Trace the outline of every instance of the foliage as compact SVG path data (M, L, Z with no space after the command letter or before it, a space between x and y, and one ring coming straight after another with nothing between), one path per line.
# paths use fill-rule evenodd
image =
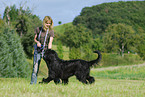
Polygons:
M93 37L92 36L91 31L87 29L82 25L72 26L74 25L68 25L66 26L65 27L65 31L63 35L62 35L60 39L63 43L65 45L69 47L70 48L70 52L69 57L71 59L76 59L81 58L81 47L84 45L89 45L91 50L92 47L93 46L88 44L92 44Z
M141 57L139 55L135 54L124 54L124 57L122 57L119 55L115 53L110 54L112 53L102 53L102 59L100 63L102 65L99 65L104 67L115 66L119 66L124 65L122 66L126 65L130 65L135 64L142 62Z
M59 26L62 22L60 21L58 22Z
M92 36L91 31L85 28L84 26L80 25L75 26L70 25L69 27L68 25L65 29L64 35L63 35L61 40L62 40L65 45L71 48L71 47L80 48L81 46L91 42L92 40Z
M13 30L9 30L7 27L2 34L1 32L0 35L1 33L0 38L0 65L1 69L0 67L0 77L28 77L29 74L30 76L30 71L29 66L26 60L26 58L23 51L23 48L20 42L20 38L18 36Z
M145 59L145 40L144 38L144 43L141 43L138 47L138 53L140 56L141 57L142 57L144 61Z
M21 38L21 42L23 47L24 52L26 53L27 57L31 59L33 56L33 52L34 48L33 50L34 40L33 41L34 37L34 33L26 33L28 34L24 34L26 35Z
M125 2L121 1L119 2L105 3L98 5L93 6L91 7L87 7L83 8L79 16L75 17L74 21L73 19L73 24L75 25L82 24L86 27L92 30L93 32L93 36L97 37L95 36L98 34L102 34L108 26L115 23L116 24L121 23L126 24L131 26L136 30L140 27L144 29L145 31L145 26L144 28L145 22L145 16L144 18L145 10L144 12L145 6L145 1L131 1Z
M135 46L137 42L138 44L138 39L135 38L137 38L135 32L132 28L133 27L126 25L122 24L118 23L120 24L113 24L109 26L108 27L105 31L103 39L105 47L108 53L109 52L119 52L122 56L124 55L124 51L135 51Z
M59 41L57 45L58 54L59 58L63 59L63 50L62 43Z
M75 18L73 21L73 25L83 24L82 25L91 30L92 30L93 37L96 41L96 39L99 40L96 44L91 44L93 45L93 49L98 48L98 44L101 48L100 47L101 51L110 52L120 52L120 53L123 57L123 53L126 52L138 52L138 53L142 58L145 52L143 52L145 48L143 45L144 40L140 40L143 39L144 39L145 27L144 28L145 22L145 15L144 17L145 11L144 12L145 6L145 1L129 1L125 2L121 1L119 2L105 3L97 5L91 7L87 7L83 8L79 16L75 17ZM122 24L124 30L130 29L130 33L132 32L133 35L133 31L135 36L131 35L131 37L126 35L125 36L127 40L120 40L119 41L118 46L117 44L116 46L117 42L116 40L115 42L113 36L109 38L109 36L110 32L108 31L106 32L106 29L108 29L109 26L111 30L112 29L110 26L110 25L114 25L117 24ZM106 44L103 43L102 40L107 38L105 34L105 36L104 37L104 33L105 31L108 37L107 41L106 39ZM119 29L116 28L116 32L118 31L119 33Z
M22 39L21 38L22 42L23 47L24 45L24 50L29 58L33 57L32 56L33 44L32 39L33 41L33 36L31 36L35 34L33 34L35 29L37 28L35 27L41 26L42 21L40 20L38 16L32 14L31 10L30 10L28 6L25 10L21 5L19 8L16 8L16 5L13 5L9 7L7 6L5 9L3 19L6 22L8 22L8 15L10 19L9 21L11 26L16 29L16 31ZM27 41L30 40L30 42ZM26 44L27 43L29 44Z
M1 33L4 27L4 23L2 19L0 17L0 31ZM0 14L0 16L1 16L1 15Z
M93 45L89 44L86 44L88 45L84 45L81 47L82 55L82 59L87 60L88 61L93 60L97 58L96 55L98 54L94 53L93 52L93 51L91 47ZM96 48L96 50L97 50L97 49ZM94 49L94 51L95 51L95 50Z
M72 47L69 52L69 59L80 59L81 57L81 52L80 48L78 48Z
M92 47L93 51L97 50L102 51L104 51L104 47L103 40L100 38L97 38L93 39Z
M26 22L27 20L25 16L22 15L18 17L18 23L15 25L16 29L17 33L18 31L19 36L23 37L22 36L22 35L27 33L28 29L27 28Z

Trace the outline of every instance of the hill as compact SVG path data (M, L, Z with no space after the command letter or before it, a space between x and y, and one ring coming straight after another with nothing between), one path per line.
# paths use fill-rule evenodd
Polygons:
M68 23L60 25L54 27L55 34L63 34L65 30L65 26L73 25L72 24L72 22L71 22L69 23Z
M132 26L135 30L137 32L144 32L145 30L145 10L144 12L145 6L145 1L131 1L125 2L121 1L119 2L105 3L98 5L90 7L87 7L83 8L79 16L75 17L74 21L73 19L73 25L82 24L93 31L93 33L96 37L96 34L102 34L108 26L112 24L116 24L120 23Z

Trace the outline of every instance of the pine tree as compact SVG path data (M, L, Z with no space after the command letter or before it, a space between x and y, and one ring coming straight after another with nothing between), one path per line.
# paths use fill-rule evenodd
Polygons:
M19 36L13 31L6 28L4 31L4 33L0 33L1 34L0 37L0 47L1 45L0 52L0 65L2 68L0 70L0 76L3 77L28 77L26 76L30 75L30 70L27 60L26 62L26 58L21 44Z

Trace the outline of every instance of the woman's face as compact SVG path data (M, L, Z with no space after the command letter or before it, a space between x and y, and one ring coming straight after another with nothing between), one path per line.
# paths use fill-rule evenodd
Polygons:
M45 28L49 28L50 24L51 26L51 21L47 21L46 23L45 21Z

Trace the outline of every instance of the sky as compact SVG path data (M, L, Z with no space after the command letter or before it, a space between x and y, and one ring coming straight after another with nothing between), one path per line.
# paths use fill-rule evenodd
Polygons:
M75 17L79 15L80 15L81 10L85 7L91 7L99 4L111 2L126 1L144 1L142 0L0 0L0 9L1 19L3 16L4 11L6 7L7 6L11 6L15 4L18 9L20 6L20 4L24 6L23 8L26 9L26 7L29 7L32 11L33 16L34 14L38 16L39 16L39 17L42 21L44 17L47 16L51 16L53 20L54 24L54 26L60 25L58 23L60 20L62 23L63 24L67 23L72 22Z

